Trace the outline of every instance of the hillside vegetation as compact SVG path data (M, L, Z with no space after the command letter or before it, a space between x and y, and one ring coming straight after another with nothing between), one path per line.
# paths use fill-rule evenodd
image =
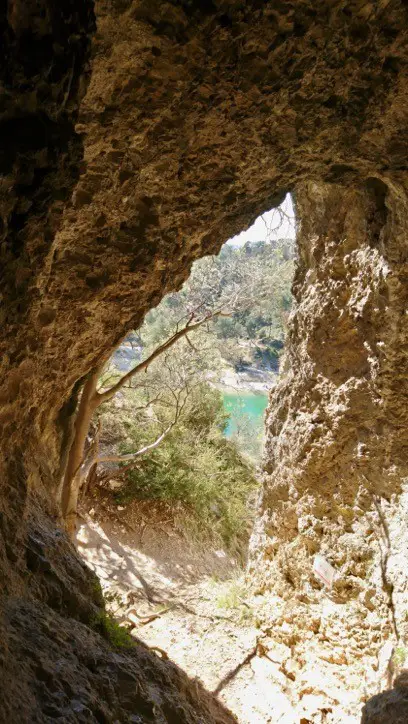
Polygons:
M201 330L200 334L205 340L202 354L203 358L210 347L212 360L215 353L220 356L224 364L232 364L238 372L244 364L278 371L280 352L283 346L286 322L291 306L291 285L294 269L294 242L290 239L281 239L277 241L248 243L241 247L225 244L218 256L205 257L193 265L191 276L180 291L166 296L159 306L148 314L138 336L142 349L147 350L171 334L177 324L194 312L224 307L228 315L217 318L209 329Z
M180 292L169 295L147 316L143 326L126 340L101 378L101 390L115 383L122 373L147 358L176 333L198 319L205 321L155 358L143 372L134 377L108 402L102 405L98 415L99 445L105 462L98 466L98 479L114 489L115 499L121 506L134 499L161 499L181 506L185 525L202 535L209 532L231 548L241 545L247 536L251 517L248 512L256 490L255 467L259 453L259 429L245 421L241 426L239 441L225 437L228 420L218 382L223 370L230 365L238 372L246 366L277 370L284 337L285 325L291 302L290 287L294 264L291 241L281 240L273 244L261 242L238 248L226 245L218 257L207 257L194 265L191 276Z

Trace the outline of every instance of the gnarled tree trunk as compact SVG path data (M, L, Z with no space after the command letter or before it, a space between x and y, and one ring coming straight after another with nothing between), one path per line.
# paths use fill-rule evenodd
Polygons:
M99 365L89 373L84 384L75 417L73 433L68 452L61 493L61 511L64 524L69 535L73 535L75 531L79 493L84 481L85 453L86 440L89 432L93 415L100 403L97 391L97 386L103 365Z

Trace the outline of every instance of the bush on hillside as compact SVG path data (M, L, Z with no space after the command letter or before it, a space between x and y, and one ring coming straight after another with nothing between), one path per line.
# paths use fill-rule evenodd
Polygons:
M235 445L224 437L223 433L228 417L224 411L221 393L202 381L191 393L185 413L176 426L157 448L141 459L137 466L126 474L126 483L118 498L122 504L134 499L160 499L168 501L180 502L190 510L200 529L219 535L228 547L233 547L247 536L250 519L248 503L257 486L253 468L239 453ZM121 452L127 453L141 447L155 436L157 423L153 418L149 424L140 425L133 418L128 424L128 443L121 445Z

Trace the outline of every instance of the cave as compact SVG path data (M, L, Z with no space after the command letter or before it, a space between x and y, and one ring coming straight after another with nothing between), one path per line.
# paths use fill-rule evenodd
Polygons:
M102 606L97 581L80 560L60 522L61 485L72 438L78 396L87 376L166 293L180 288L195 259L212 252L294 191L299 222L299 263L293 288L297 304L287 343L288 372L269 402L262 496L251 544L250 574L254 587L280 597L269 625L288 639L300 661L308 634L322 625L333 656L343 657L357 678L369 672L362 722L371 724L408 721L407 675L394 676L392 650L406 640L407 475L407 240L407 8L403 0L336 0L260 2L256 0L96 0L8 0L1 8L1 315L2 376L0 417L1 684L0 722L233 722L233 716L198 683L142 646L130 653L114 651L94 626ZM311 581L310 560L319 550L342 571L335 590L336 615L325 620L325 591Z

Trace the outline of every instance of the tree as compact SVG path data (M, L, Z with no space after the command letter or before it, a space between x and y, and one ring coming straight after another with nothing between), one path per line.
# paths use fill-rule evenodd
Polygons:
M118 376L117 372L107 371L104 363L91 370L86 379L77 410L73 437L62 487L61 504L63 520L70 533L74 532L79 492L96 468L111 463L131 466L140 458L158 447L179 421L191 390L185 359L183 364L186 374L184 382L175 384L164 393L159 373L156 377L156 384L147 386L145 377L142 387L151 394L145 398L144 409L151 411L155 401L167 399L167 404L172 414L158 430L156 437L145 442L140 448L123 455L99 456L99 424L90 435L92 421L102 406L153 365L157 359L164 360L163 367L169 366L169 353L183 338L194 356L195 365L205 364L207 358L214 364L215 351L224 359L229 358L237 365L244 349L253 348L252 358L264 360L277 352L268 348L268 338L283 339L282 312L290 303L289 287L293 264L290 244L286 239L269 243L261 242L235 249L226 245L218 257L207 257L193 265L191 276L179 293L168 295L157 308L148 314L146 323L133 336L145 356L125 374ZM198 342L199 351L191 339L192 333Z
M199 304L205 309L215 305L221 306L225 300L235 299L231 315L226 319L218 318L211 327L210 337L213 349L218 348L223 358L235 366L239 361L244 349L249 358L249 362L256 365L261 357L276 356L276 343L284 340L286 317L291 305L291 284L294 267L294 242L290 239L275 239L270 242L260 241L236 248L226 244L217 257L205 257L193 265L190 277L180 292L168 295L157 308L150 312L140 333L144 346L161 341L178 318Z
M61 493L61 513L66 528L71 536L75 530L79 492L93 465L103 460L97 454L97 438L85 449L93 417L102 404L110 400L137 375L147 370L154 361L165 354L181 340L219 316L227 314L222 308L214 311L205 311L203 315L197 318L196 313L192 312L184 326L176 331L157 347L143 360L109 386L103 384L99 390L98 383L105 367L105 361L90 371L84 384L76 415L73 437L69 452ZM176 424L182 412L188 392L188 387L175 395L175 410L173 419L165 430L153 441L130 455L122 456L115 456L115 462L130 462L157 446Z

